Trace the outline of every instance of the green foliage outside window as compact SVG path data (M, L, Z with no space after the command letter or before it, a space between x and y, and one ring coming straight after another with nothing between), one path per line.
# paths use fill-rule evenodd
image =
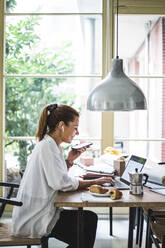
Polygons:
M60 74L71 73L73 70L73 62L71 58L70 52L72 44L70 42L61 44L61 47L52 52L47 49L43 49L40 51L35 53L31 50L35 51L40 42L40 37L36 34L35 29L39 25L40 17L30 16L23 19L21 19L15 24L10 23L7 27L6 32L6 73L11 74L22 74L26 73L31 74ZM66 80L63 78L42 78L20 77L10 77L6 79L6 136L34 136L36 131L40 111L46 104L55 103L60 103L74 105L75 95L70 96L65 92L60 94L54 90L54 86L59 86ZM18 158L20 168L24 170L27 162L27 158L31 152L34 146L34 142L25 140L19 141L14 141L8 140L5 148L11 150L11 146L17 147L15 154ZM12 9L15 1L11 1ZM7 1L9 7L10 5L10 1Z

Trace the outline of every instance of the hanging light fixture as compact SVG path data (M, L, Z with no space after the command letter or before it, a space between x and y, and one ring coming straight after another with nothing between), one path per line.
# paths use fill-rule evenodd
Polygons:
M118 52L118 0L117 1L117 7L116 42L116 58L112 60L112 67L110 72L105 79L102 80L101 84L98 85L90 94L87 101L87 109L94 111L123 111L140 110L147 109L146 99L142 91L137 84L126 75L123 70L123 60L119 59Z

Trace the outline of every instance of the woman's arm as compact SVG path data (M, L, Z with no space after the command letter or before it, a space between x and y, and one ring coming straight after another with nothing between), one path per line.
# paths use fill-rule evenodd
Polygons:
M109 184L114 185L114 181L113 181L112 177L101 177L101 178L90 180L80 180L79 183L78 189L84 189L90 186L95 184L100 185L104 184L105 183L111 183Z

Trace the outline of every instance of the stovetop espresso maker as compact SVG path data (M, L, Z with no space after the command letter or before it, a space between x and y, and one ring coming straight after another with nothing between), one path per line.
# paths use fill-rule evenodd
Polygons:
M147 183L148 177L148 175L147 174L138 172L138 169L136 168L134 173L129 173L130 183L130 193L136 195L142 195L143 193L143 186Z

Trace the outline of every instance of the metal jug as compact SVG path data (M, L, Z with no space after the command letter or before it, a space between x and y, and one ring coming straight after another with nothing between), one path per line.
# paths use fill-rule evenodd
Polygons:
M148 179L148 175L144 173L139 173L137 167L135 170L135 173L129 173L130 183L130 193L136 195L142 195L143 193L143 187L146 183Z

